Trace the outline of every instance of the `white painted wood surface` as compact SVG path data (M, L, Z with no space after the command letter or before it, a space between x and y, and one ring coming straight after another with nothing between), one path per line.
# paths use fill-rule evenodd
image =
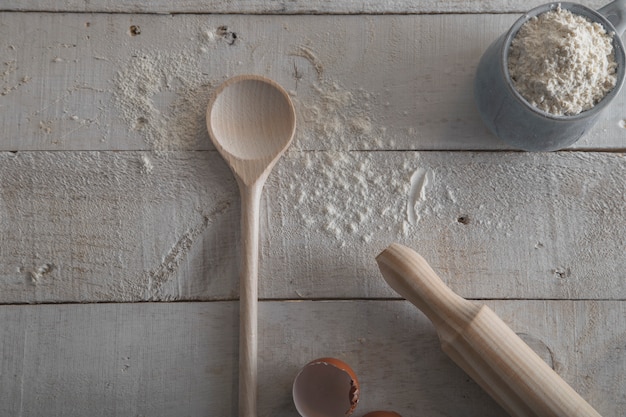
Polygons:
M0 414L8 416L117 416L234 415L236 401L237 307L235 302L202 303L91 304L23 306L7 305L0 307L3 376L0 380ZM290 386L299 368L313 358L332 355L350 363L360 379L362 394L355 416L380 408L393 408L405 416L446 416L501 417L504 412L440 350L435 330L426 317L406 301L319 301L285 302L260 302L259 355L260 362L259 415L265 417L297 416L290 394ZM626 406L625 387L626 362L624 358L625 310L623 302L603 301L491 301L487 304L508 323L570 384L605 417L620 417Z
M87 2L76 0L64 0L51 3L41 0L22 0L18 2L4 0L0 3L2 10L36 11L107 12L146 13L242 13L265 14L319 14L336 13L340 14L425 13L478 13L501 12L523 12L546 2L539 0L527 2L520 0L446 0L442 1L432 0L396 0L392 1L368 0L342 0L338 1L310 0L231 0L227 1L213 0L204 1L192 0L174 2L166 0L135 1L93 0ZM588 7L599 8L611 0L594 0L584 2Z
M622 92L587 136L568 151L546 154L511 153L482 127L472 101L472 74L484 49L524 11L539 3L512 1L329 2L323 1L83 2L0 1L0 416L232 416L237 408L237 293L240 203L234 178L210 143L203 119L208 97L220 81L240 73L257 73L278 80L292 95L299 116L295 142L269 178L261 204L260 305L260 416L294 416L289 386L299 367L318 356L338 356L355 367L364 392L356 417L376 408L396 409L405 416L503 416L503 411L443 355L429 321L384 284L373 257L394 240L420 250L450 287L463 296L486 302L604 417L622 417L626 408L626 288L623 283L626 260L626 163L626 95ZM595 8L605 2L585 2Z
M472 298L625 299L626 292L621 271L626 251L625 198L626 166L623 155L615 153L556 153L374 152L301 152L289 150L270 176L262 203L260 298L379 298L396 297L381 279L373 258L391 242L397 241L419 250L459 294ZM93 302L159 300L221 300L236 297L239 244L239 199L235 180L216 151L155 154L144 152L0 152L0 231L0 301L7 303L36 302Z
M185 150L212 149L204 124L204 112L211 90L227 77L248 72L271 76L293 94L299 115L295 146L304 150L348 149L423 150L498 150L507 148L484 128L472 99L474 72L483 50L515 21L515 14L371 16L299 16L98 14L0 13L0 41L0 124L2 131L1 150ZM581 149L625 149L626 94L620 94L589 133L573 147Z

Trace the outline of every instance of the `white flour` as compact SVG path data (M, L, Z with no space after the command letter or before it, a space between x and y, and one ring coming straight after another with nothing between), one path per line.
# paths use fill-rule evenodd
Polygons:
M369 242L375 235L382 232L396 234L400 236L408 234L412 227L408 210L411 178L415 170L414 160L392 170L382 168L375 153L360 151L384 148L385 143L393 143L393 139L385 137L386 130L372 115L371 107L375 108L378 97L362 89L347 89L332 80L324 79L313 86L314 95L305 101L298 100L299 116L303 128L299 130L292 150L288 152L288 157L277 166L275 178L283 178L289 187L279 203L296 212L303 227L315 229L336 240L341 246L356 241ZM324 152L307 151L295 153L305 143L306 148L319 146Z
M602 25L591 22L585 18L559 7L553 10L532 18L522 26L511 44L508 60L508 68L516 89L530 104L542 110L555 115L574 115L591 108L616 86L616 65L612 44L612 36L606 32Z
M408 160L391 171L388 166L381 165L381 157L375 153L369 152L298 152L280 163L270 181L282 181L288 188L280 193L279 202L284 211L294 212L298 218L298 229L318 231L336 241L341 246L358 242L369 242L378 234L401 236L406 236L412 229L408 212L409 198L411 191L411 178L417 158Z
M376 106L377 96L362 89L347 90L334 81L324 80L313 86L314 95L309 102L299 102L298 111L299 109L298 119L303 121L306 127L301 133L305 136L299 138L296 142L296 146L306 143L305 147L314 148L321 145L321 149L342 150L357 150L380 149L387 143L393 144L393 139L385 138L386 128L372 119L373 110Z
M379 97L362 89L347 89L335 81L323 78L321 69L317 80L310 87L310 93L300 98L296 92L291 92L297 104L299 129L293 146L287 155L275 169L279 172L270 178L283 178L290 186L287 195L281 196L281 202L295 212L304 226L320 228L323 233L343 244L356 240L368 241L385 226L385 232L406 234L412 226L412 211L407 209L413 166L398 167L397 171L381 170L371 152L360 152L364 150L383 148L387 142L393 147L393 139L385 137L386 129L372 114ZM198 53L207 52L183 49L175 52L152 51L137 51L115 76L113 93L117 109L128 127L135 132L155 151L194 149L200 141L207 139L204 114L213 86L221 82L201 73ZM215 31L201 32L200 39L208 49L219 40ZM142 155L141 172L147 174L153 170L152 163L147 155ZM311 55L315 56L313 51L301 49ZM308 149L318 149L324 151L319 153ZM320 69L323 63L315 61Z
M207 75L202 74L197 54L185 51L163 53L159 51L138 51L114 77L115 88L113 95L116 106L122 118L132 131L137 132L152 149L158 151L193 149L199 144L206 141L207 133L204 114L213 84Z

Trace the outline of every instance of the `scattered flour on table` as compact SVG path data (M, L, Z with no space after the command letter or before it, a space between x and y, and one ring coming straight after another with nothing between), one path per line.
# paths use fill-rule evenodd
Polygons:
M141 157L141 172L147 174L151 173L154 167L151 160L150 159L147 154L143 154Z
M113 80L113 98L117 110L130 130L137 132L154 151L183 150L197 149L199 143L207 142L208 136L205 119L205 112L213 87L220 82L205 72L207 60L212 58L211 53L214 49L232 46L236 40L236 34L224 26L199 28L194 42L189 42L182 45L173 45L166 51L151 49L135 50L128 61L119 64L120 68Z
M308 60L314 68L318 75L318 79L322 79L324 68L323 64L318 58L314 51L309 48L305 46L300 46L289 55L302 57Z
M355 152L331 151L329 152L304 152L297 158L289 158L288 163L279 165L276 177L286 184L290 190L280 193L281 205L296 213L303 229L317 230L341 243L342 246L351 242L369 242L377 234L383 233L387 234L406 235L411 231L413 226L408 217L407 209L415 160L407 161L393 170L380 164L380 156L369 152Z
M376 106L377 95L361 89L346 89L336 82L328 80L324 80L313 86L315 98L311 103L299 103L298 117L303 123L306 129L301 129L300 136L295 143L296 147L305 142L307 147L320 147L320 149L345 150L357 150L380 149L389 146L393 146L393 140L385 137L386 128L372 118L373 110Z
M156 151L191 149L200 141L206 141L207 135L205 119L205 112L213 87L220 82L202 73L202 60L210 48L221 47L223 37L219 28L215 30L204 30L199 34L200 47L182 48L174 51L144 50L135 51L130 59L122 64L114 79L113 99L117 110L128 128L138 134ZM363 89L347 89L332 80L320 79L311 87L313 99L309 102L298 102L297 94L292 93L297 104L298 122L305 129L301 129L293 147L328 149L356 150L381 149L386 143L393 147L393 140L385 138L386 128L373 120L372 113L378 96Z
M532 18L523 25L511 43L508 59L508 69L516 89L533 106L555 115L574 115L591 108L616 86L616 65L612 43L612 34L608 34L601 25L559 7L555 9Z
M393 139L386 136L386 128L375 117L373 110L378 107L378 96L361 88L347 89L335 81L326 78L313 85L313 95L310 101L298 103L299 119L302 123L292 151L288 151L289 157L283 164L279 164L276 178L282 178L290 189L281 196L281 204L296 213L305 229L318 230L343 245L358 241L368 242L379 233L405 235L413 228L407 209L415 160L407 161L391 170L380 164L380 155L367 151L385 149L394 146ZM318 148L324 152L307 151L301 152L299 157L293 154L301 147Z
M137 51L124 68L117 73L113 81L115 86L113 96L116 107L129 129L138 132L147 144L155 151L190 149L207 135L204 116L213 83L207 76L202 74L196 51L183 51L174 52L146 51Z
M375 154L363 151L393 146L393 139L385 137L386 129L372 117L372 109L376 107L377 96L362 89L347 89L333 80L319 79L312 87L310 101L301 102L294 92L300 129L287 159L276 167L277 175L271 176L289 184L290 191L279 197L282 204L294 209L304 227L320 227L322 232L344 244L355 239L369 242L379 232L405 234L411 225L407 216L407 201L414 169L407 164L393 171L380 167ZM114 78L114 99L121 116L130 129L135 131L156 151L192 148L200 136L207 137L204 115L215 81L202 74L197 50L175 52L137 51ZM203 39L209 47L217 39L208 31ZM143 158L142 172L149 173L152 168L150 161ZM317 147L324 152L301 151Z
M17 80L16 76L16 72L18 69L17 63L14 59L10 61L4 62L2 67L0 67L0 81L2 81L0 87L0 96L5 96L22 86L29 83L32 79L28 76L23 76Z

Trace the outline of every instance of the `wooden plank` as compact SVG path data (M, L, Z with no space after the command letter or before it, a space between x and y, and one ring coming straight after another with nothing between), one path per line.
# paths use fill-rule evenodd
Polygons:
M509 27L517 16L509 14L462 15L290 16L96 14L20 13L0 12L0 127L0 150L212 150L204 122L204 112L211 92L225 77L243 73L259 73L279 81L295 98L298 114L296 146L303 150L354 149L408 150L506 149L482 124L472 98L473 79L478 60L488 45ZM581 149L624 150L626 94L620 94L594 127L575 147Z
M381 277L373 258L387 245L397 241L420 251L454 290L469 298L626 299L622 268L626 244L626 167L623 154L603 153L333 152L306 152L290 149L269 178L262 202L260 276L260 297L273 299L395 297ZM236 297L239 246L239 198L233 176L215 151L205 152L0 152L0 294L1 303L232 299Z
M1 382L4 386L13 387L14 392L1 390L0 414L18 416L75 416L84 415L115 416L142 415L163 416L175 414L194 415L230 415L233 392L231 382L236 374L236 342L233 331L236 308L235 304L218 304L202 308L201 304L177 305L119 305L2 306L0 314L3 325L0 330L3 347Z
M2 353L0 359L0 414L18 416L126 416L131 415L172 416L236 415L237 302L213 302L209 303L172 303L0 306ZM263 302L260 306L260 355L259 416L291 416L296 414L291 398L291 384L299 368L313 358L330 355L345 360L354 368L361 382L362 396L356 415L380 408L393 409L405 415L501 417L504 413L490 398L442 353L433 327L421 313L405 301L308 301L304 302ZM619 417L626 406L626 345L626 303L606 301L489 301L489 305L517 332L570 384L605 417Z
M2 153L0 206L5 214L0 221L0 260L4 302L57 301L116 301L166 299L177 293L222 297L235 295L233 276L237 274L237 244L239 213L236 185L229 170L216 153L169 153L157 157L144 152L106 153L21 152L17 154ZM178 280L188 274L197 278Z
M530 154L526 153L374 152L331 153L302 153L286 159L270 179L269 190L278 184L272 207L276 224L264 245L265 271L261 276L274 277L284 276L291 288L286 289L261 279L262 294L274 298L291 294L303 297L333 297L348 289L354 297L391 296L375 265L374 257L392 242L402 243L421 253L454 290L469 298L591 298L624 299L621 269L626 246L626 206L624 160L623 154L577 153Z
M146 2L128 0L124 1L102 0L86 2L75 0L66 0L52 4L41 0L23 0L19 2L7 2L1 6L3 10L38 11L151 13L236 13L289 14L320 14L333 13L346 14L409 13L459 13L524 12L543 3L538 0L527 2L516 0L497 1L493 0L478 0L462 1L454 0L438 1L432 0L410 1L343 0L330 2L322 0L299 0L281 1L259 0L232 0L227 2L216 0L203 1L195 0L182 1L153 0ZM589 7L599 8L609 1L595 0L583 3Z

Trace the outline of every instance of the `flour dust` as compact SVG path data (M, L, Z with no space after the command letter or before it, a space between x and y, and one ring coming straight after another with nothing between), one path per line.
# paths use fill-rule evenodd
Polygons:
M379 108L379 96L360 88L350 89L333 80L325 78L312 85L311 94L306 101L295 96L302 126L299 130L292 150L288 151L286 161L277 167L277 177L282 178L289 188L281 198L281 205L297 214L299 222L304 229L313 229L333 239L342 246L355 241L369 242L378 234L407 235L414 227L407 216L407 207L415 161L406 161L399 166L389 167L381 153L371 151L392 148L395 142L388 136L384 124L377 120L374 109Z
M308 94L291 93L297 108L299 129L293 145L275 169L270 181L282 181L289 187L279 196L280 204L297 216L301 227L314 227L343 244L355 239L368 242L379 232L405 234L414 226L415 219L407 219L407 207L414 167L408 163L392 169L380 165L381 155L368 151L393 147L393 139L386 137L386 128L372 114L379 105L378 96L363 89L348 89L332 79L322 78L312 83ZM206 141L205 110L216 82L200 71L200 58L206 50L197 49L177 52L137 51L114 78L114 100L122 118L130 129L138 133L153 151L197 149L199 141ZM217 34L209 30L200 39L208 45L222 40ZM144 159L142 171L148 174L152 169L151 162Z
M296 143L296 147L301 147L340 150L370 150L379 149L393 145L393 140L386 137L386 127L373 118L374 110L377 106L378 95L361 89L348 89L331 80L323 80L312 86L313 92L311 102L301 102L296 96L299 106L299 119L303 121L305 127L302 131L299 139L300 145Z
M280 178L288 189L281 192L279 202L283 209L296 214L299 228L303 230L313 230L333 239L342 246L355 242L369 242L378 234L406 236L415 226L407 216L407 209L415 160L406 161L401 165L392 169L382 162L382 155L370 152L352 152L331 151L327 152L301 152L297 158L290 158L283 164L279 164L275 178Z
M116 108L131 131L136 131L152 149L156 151L195 149L200 142L205 141L208 134L205 125L205 110L213 83L209 78L200 71L200 63L195 51L182 51L177 52L138 51L115 76L113 96Z

